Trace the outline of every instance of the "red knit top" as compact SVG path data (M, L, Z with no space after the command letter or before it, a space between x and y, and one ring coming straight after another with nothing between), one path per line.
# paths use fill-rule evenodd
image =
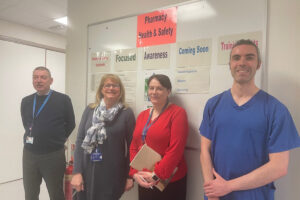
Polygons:
M187 115L184 109L172 103L159 117L157 121L148 129L146 137L146 144L157 152L162 156L162 160L161 160L155 164L154 173L161 179L168 179L172 174L172 173L177 166L178 168L176 172L171 181L173 182L182 178L186 175L187 169L186 163L184 157L184 150L188 134L188 126ZM142 132L150 114L150 109L141 112L138 117L136 122L136 126L133 134L133 138L130 147L130 160L132 161L135 156L143 144L142 137ZM138 171L132 168L131 167L129 175L132 176ZM150 120L149 124L152 122Z

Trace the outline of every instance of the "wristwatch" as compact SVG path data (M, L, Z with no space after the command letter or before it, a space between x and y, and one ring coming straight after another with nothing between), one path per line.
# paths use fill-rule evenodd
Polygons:
M152 175L152 179L155 181L158 181L159 179L159 178L153 171Z

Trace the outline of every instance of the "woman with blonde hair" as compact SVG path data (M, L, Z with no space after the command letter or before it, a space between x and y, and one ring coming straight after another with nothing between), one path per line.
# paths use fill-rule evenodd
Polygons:
M125 92L124 87L119 77L113 74L107 74L102 77L96 94L96 98L95 102L87 106L82 116L81 121L79 126L74 157L74 164L73 177L71 183L78 193L78 200L115 200L119 199L125 190L129 190L133 185L133 181L128 177L129 165L128 147L130 145L135 124L135 118L132 110L125 105Z

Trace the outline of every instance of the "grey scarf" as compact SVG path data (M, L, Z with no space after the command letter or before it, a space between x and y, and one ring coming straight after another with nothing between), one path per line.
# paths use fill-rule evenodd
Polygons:
M113 106L112 108L106 110L106 106L104 100L102 99L100 103L94 110L92 122L92 126L89 128L81 146L86 152L90 154L98 144L103 144L104 141L107 137L105 126L105 122L110 121L112 121L117 114L123 107L122 103L118 103Z

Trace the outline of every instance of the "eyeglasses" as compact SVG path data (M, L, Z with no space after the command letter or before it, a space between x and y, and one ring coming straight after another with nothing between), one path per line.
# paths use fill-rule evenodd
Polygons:
M105 84L103 87L107 89L111 87L114 88L120 88L119 84Z

